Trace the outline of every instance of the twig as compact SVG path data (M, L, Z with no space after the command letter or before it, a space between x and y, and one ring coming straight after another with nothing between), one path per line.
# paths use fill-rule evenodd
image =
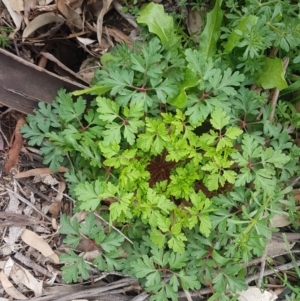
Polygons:
M2 130L1 125L0 123L0 132L8 147L9 147L9 143L7 139ZM0 116L1 118L3 114L1 114Z
M11 190L8 188L6 188L7 191L14 194L19 200L23 202L37 212L46 219L51 222L51 218L46 215L35 207L34 204L33 204L15 192Z
M189 292L187 290L183 290L184 293L188 301L193 301L191 296Z
M121 235L129 242L132 244L134 243L127 237L127 236L123 234L120 230L113 226L99 215L98 214L94 212L95 216L98 217L98 218L109 226L116 231ZM61 194L70 200L71 200L75 205L76 201L68 195L64 193ZM55 187L51 186L51 188L57 192L62 193L58 191ZM87 211L90 212L92 211Z
M295 266L294 265L293 263L289 263L287 264L281 265L274 269L269 269L264 271L263 275L264 277L270 275L271 275L277 272L284 271L291 269ZM258 279L259 277L259 275L254 275L246 278L246 282L247 284L253 281ZM299 267L300 265L300 260L296 261L296 263Z
M261 258L261 267L258 280L257 283L258 288L260 288L261 287L264 274L265 271L266 261L268 254L268 248L265 248L265 250Z
M132 299L131 301L142 301L146 300L149 296L150 295L145 292L142 292L142 293Z

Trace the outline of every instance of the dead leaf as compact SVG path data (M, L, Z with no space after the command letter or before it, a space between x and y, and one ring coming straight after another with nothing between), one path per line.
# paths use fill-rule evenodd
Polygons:
M271 223L272 227L278 228L287 226L292 223L291 222L288 217L287 215L281 214L276 214L270 221L270 225Z
M117 43L118 41L119 43L124 42L128 44L129 48L132 48L133 46L134 41L129 37L119 30L118 29L110 28L106 28L109 35L113 37Z
M5 290L5 292L13 298L18 299L27 299L24 295L17 290L9 280L7 276L1 270L0 275L0 280L4 290Z
M65 0L56 0L56 4L58 9L61 13L66 19L67 21L67 25L72 28L72 27L76 27L77 29L82 30L83 28L83 21L79 14L69 6L65 3Z
M101 40L103 28L103 18L104 16L107 12L108 11L111 4L113 0L103 0L103 6L98 16L97 21L97 36L98 42L100 47L101 45Z
M23 11L24 11L24 4L22 0L9 0L10 5L13 10L19 14Z
M203 19L202 14L200 11L196 10L189 10L187 24L188 30L194 41L194 42L199 43L199 38L202 31L203 26L204 22Z
M0 137L0 150L3 151L4 149L4 142L1 134Z
M295 244L295 242L288 245L286 245L284 241L280 241L274 240L272 239L268 244L266 247L267 249L267 254L268 256L273 258L281 255L284 254L290 250Z
M39 176L42 183L47 184L45 185L53 186L58 184L59 183L58 180L51 175L45 175L43 174Z
M59 201L55 201L53 202L52 202L49 208L49 212L50 212L53 218L57 218L60 212L61 206L61 202Z
M23 32L22 39L22 41L29 37L30 33L31 34L39 28L50 23L58 23L62 24L66 21L63 17L52 12L47 12L49 13L42 14L38 16L29 23L26 27Z
M10 276L14 281L17 284L22 284L24 285L33 291L36 297L40 297L42 295L43 281L38 280L25 269L19 265L15 264L11 274L10 275Z
M40 220L36 219L33 217L15 213L9 212L0 212L0 228L3 227L21 227L25 226L30 225L45 223L45 221Z
M244 300L251 301L273 301L277 299L277 295L271 291L272 292L266 291L262 291L257 287L249 287L246 291L238 292L240 295L238 298L239 301L246 301Z
M20 28L23 20L23 16L14 11L10 4L9 0L2 0L2 1L6 7L8 11L16 26L16 28L14 32L18 31Z
M76 37L80 43L81 43L86 46L87 45L88 45L92 44L96 42L96 40L93 40L88 38Z
M18 179L19 178L23 178L40 175L42 174L46 175L47 174L53 174L54 172L48 168L35 168L37 169L33 169L23 172L21 172L15 175L14 178ZM62 167L58 167L58 172L67 172L68 170L68 168Z
M16 125L15 130L11 139L10 144L10 149L8 155L9 157L5 165L5 173L8 174L13 166L17 164L18 162L19 155L23 145L23 137L21 133L20 134L20 129L25 123L26 125L26 121L23 114L19 117L19 119Z
M27 244L40 252L46 257L47 257L57 264L59 263L59 257L54 252L47 242L41 237L35 233L27 229L25 229L22 234L21 237L23 241Z

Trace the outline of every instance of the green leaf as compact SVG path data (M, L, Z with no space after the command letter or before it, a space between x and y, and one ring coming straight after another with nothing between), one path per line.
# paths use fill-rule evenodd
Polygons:
M100 180L90 183L89 182L79 183L74 189L79 201L81 201L81 204L79 205L82 210L95 210L99 205L102 199L100 195L103 191L103 185Z
M163 248L164 244L165 246L166 236L162 233L160 233L162 232L156 229L152 229L150 233L150 238L153 243L160 248Z
M146 24L151 32L157 35L160 39L162 44L164 45L167 43L173 44L173 45L177 43L179 39L175 34L174 22L172 17L167 15L164 11L164 6L152 2L148 4L141 10L137 19L137 22L141 24Z
M64 214L62 214L61 217L60 222L62 226L59 231L61 234L72 235L78 236L79 234L79 225L78 221L76 217L71 221L70 217Z
M63 272L62 275L64 282L68 283L73 282L77 282L79 276L81 275L84 280L88 279L89 278L89 274L88 272L91 268L84 260L83 258L77 255L76 255L71 249L69 254L62 254L60 257L61 261L67 262L67 264L61 268Z
M96 100L98 107L97 111L99 114L99 118L104 121L111 122L115 120L115 119L119 117L119 110L120 108L116 103L109 99L102 97L97 97Z
M187 102L187 97L186 90L189 88L195 87L198 84L199 80L199 79L194 72L193 73L190 69L186 69L184 79L182 84L179 90L180 92L173 98L167 101L171 104L179 108L181 108L185 106Z
M77 90L72 92L73 95L75 96L79 96L81 95L95 93L100 96L111 90L113 86L100 86L96 85L82 90Z
M229 123L230 118L229 116L225 116L227 115L225 111L223 111L220 107L216 107L218 108L215 108L211 115L211 117L210 121L212 125L215 129L220 130L224 127Z
M142 258L137 260L130 263L132 270L133 275L138 278L142 278L147 277L146 284L145 282L146 287L152 286L158 284L160 284L161 280L161 272L156 269L153 262L153 259L148 257L147 255L143 255Z
M182 287L185 290L192 290L199 289L200 287L200 282L195 275L188 275L182 270L177 274L180 279Z
M264 89L268 89L277 88L278 90L282 90L286 88L288 86L284 78L284 74L285 72L284 70L282 61L278 58L265 58L264 61L264 66L262 71L259 75L257 79L257 84L262 86Z
M116 248L120 247L122 242L124 241L124 237L115 231L112 231L107 234L106 234L105 238L101 243L101 248L106 252L111 252L116 250Z
M243 133L244 132L240 129L236 127L229 127L226 129L225 136L226 136L233 140L235 139Z
M223 11L221 9L222 0L217 0L215 3L214 9L210 12L207 15L207 21L204 29L200 37L199 42L199 50L201 54L202 54L205 61L210 57L212 57L215 55L217 47L217 43L219 39L223 15Z
M168 241L168 245L174 252L183 253L185 249L185 246L184 241L188 240L187 239L184 235L183 233L180 233L175 236L171 236L173 237Z
M256 24L258 19L258 17L253 15L249 15L242 18L237 26L232 31L228 38L227 42L225 45L225 52L231 52L234 47L236 47L240 39L242 38L243 34L249 33L249 24L250 26L250 27Z
M201 214L201 212L199 217L200 223L199 231L205 236L208 237L210 235L212 227L211 221L208 214Z

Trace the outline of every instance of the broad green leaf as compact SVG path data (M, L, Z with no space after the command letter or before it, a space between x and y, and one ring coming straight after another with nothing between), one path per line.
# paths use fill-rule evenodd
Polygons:
M222 21L223 16L223 12L221 9L222 0L217 0L215 3L214 9L210 12L207 15L207 21L204 29L200 37L199 42L199 51L203 56L205 61L210 57L211 57L215 56L217 43L219 39Z
M169 42L171 44L175 44L178 42L179 38L175 35L175 31L173 18L165 13L163 5L160 5L152 2L147 5L141 10L137 19L137 22L141 24L146 24L151 32L157 35L160 39L162 44L164 45Z
M257 84L262 86L264 89L268 89L277 88L278 90L282 90L288 87L286 80L284 79L284 75L285 71L284 70L282 61L278 58L265 58L264 60L264 64L262 72L259 75L257 79Z

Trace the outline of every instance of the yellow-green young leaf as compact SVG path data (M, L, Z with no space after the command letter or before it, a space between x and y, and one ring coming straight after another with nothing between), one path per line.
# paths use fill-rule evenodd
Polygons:
M152 229L150 233L150 238L152 242L160 248L164 248L163 247L165 244L165 235L160 232L160 231L156 229Z
M282 61L278 58L265 58L264 60L264 64L262 72L259 75L257 80L257 84L262 86L264 89L268 89L277 88L278 90L282 90L286 88L288 86L287 83L284 78L284 70Z
M228 127L226 130L226 131L225 135L229 138L233 140L235 139L243 133L244 132L240 129L236 127Z
M222 137L222 139L221 137L217 145L216 150L219 151L225 148L232 147L233 145L231 140L226 137Z
M199 230L204 236L208 237L210 235L212 226L210 219L208 214L201 214L199 215L200 225Z
M209 175L204 179L205 185L208 189L209 191L213 191L218 189L219 185L219 174L213 174Z
M168 232L170 228L171 224L171 223L170 219L163 216L159 214L157 217L157 225L160 230L164 232Z
M112 203L109 208L110 210L110 220L113 221L117 220L123 214L126 216L128 213L128 208L132 200L134 194L132 193L128 193L121 196L120 195L120 200L117 202Z
M226 116L226 112L221 109L220 107L216 107L213 112L212 112L210 121L212 125L215 129L220 130L224 127L229 123L230 117L228 116Z
M235 171L231 170L224 170L223 172L223 176L226 180L227 181L232 184L234 184L236 179L237 174L236 173Z
M181 233L177 235L172 237L168 242L168 244L169 248L173 249L174 252L183 253L185 250L184 240L185 241L188 239L183 235L185 234Z

